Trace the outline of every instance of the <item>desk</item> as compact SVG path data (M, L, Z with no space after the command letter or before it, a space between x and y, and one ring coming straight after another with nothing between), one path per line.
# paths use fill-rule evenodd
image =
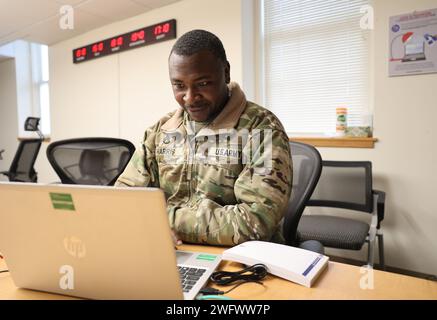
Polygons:
M312 288L307 288L268 274L264 282L264 286L254 283L244 284L226 295L235 299L260 299L264 300L277 299L390 299L437 299L437 282L391 273L374 270L374 288L365 290L360 288L360 279L365 275L360 272L360 267L333 262L329 262L328 267L319 277ZM71 299L73 298L58 295L17 288L8 273L0 273L0 299ZM220 253L225 249L217 247L190 245L181 245L179 249L190 251L199 251L213 253ZM241 268L240 264L223 260L218 268L229 271L233 271ZM6 269L5 261L0 259L0 270ZM223 290L231 287L219 287Z

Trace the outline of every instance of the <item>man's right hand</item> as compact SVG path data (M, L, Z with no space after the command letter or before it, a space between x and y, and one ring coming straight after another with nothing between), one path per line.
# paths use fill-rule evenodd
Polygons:
M179 238L177 234L174 229L171 229L171 235L175 246L178 245L182 245L183 242Z

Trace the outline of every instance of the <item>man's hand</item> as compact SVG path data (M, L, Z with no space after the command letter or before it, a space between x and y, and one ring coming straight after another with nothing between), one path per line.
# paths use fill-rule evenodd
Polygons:
M171 229L171 233L173 241L175 246L178 245L182 245L182 242L177 235L175 231L176 230Z

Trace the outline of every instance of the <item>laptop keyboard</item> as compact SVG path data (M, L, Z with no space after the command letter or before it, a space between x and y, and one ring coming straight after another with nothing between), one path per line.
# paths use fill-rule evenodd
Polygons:
M208 269L190 267L184 266L179 266L178 264L178 268L180 276L183 292L187 293L188 292L193 288L201 277L206 271Z

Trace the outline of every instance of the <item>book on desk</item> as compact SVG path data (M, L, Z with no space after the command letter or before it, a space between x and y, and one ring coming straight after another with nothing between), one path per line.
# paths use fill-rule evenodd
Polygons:
M318 253L294 247L273 243L261 241L248 241L232 248L225 250L222 257L225 260L233 261L248 265L252 265L261 263L265 265L269 273L293 282L303 285L310 288L312 285L328 264L329 257Z

